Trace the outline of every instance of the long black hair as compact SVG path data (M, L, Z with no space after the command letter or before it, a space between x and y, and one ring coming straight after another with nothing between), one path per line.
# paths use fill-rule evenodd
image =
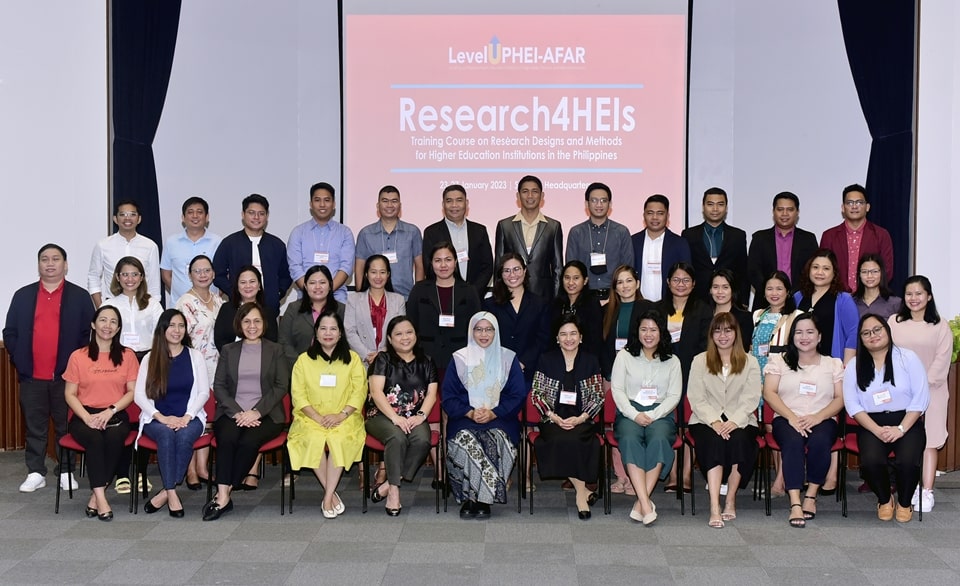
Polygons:
M365 259L361 275L360 287L356 290L362 292L367 291L370 285L366 275L373 261L380 260L385 264L388 276L383 289L388 292L394 292L394 289L392 281L392 272L389 260L385 255L377 253L370 256Z
M776 270L764 279L764 290L762 293L758 292L762 296L765 309L769 309L770 305L765 296L765 292L766 284L771 280L778 280L784 285L786 292L786 296L783 307L780 313L788 315L796 311L796 302L792 290L790 278L784 271Z
M925 308L924 317L924 322L932 324L938 324L941 319L934 300L931 283L927 277L922 275L915 275L908 278L904 284L901 307L896 316L896 321L900 322L912 320L912 315L910 310L906 304L906 287L915 283L920 285L930 297Z
M863 254L859 260L856 274L857 284L855 292L853 294L854 299L858 299L862 300L866 292L866 288L861 277L860 272L864 264L868 262L873 262L878 265L880 272L880 279L878 287L879 291L879 295L885 302L893 293L887 285L887 274L883 259L879 254Z
M819 321L813 312L806 312L797 316L792 323L790 328L785 351L783 353L783 359L786 364L792 371L799 371L799 351L794 342L794 337L798 328L797 324L803 320L811 320L818 333L822 334ZM820 349L818 344L817 349Z
M637 320L631 323L628 336L628 340L625 348L627 352L636 357L640 356L643 351L643 347L639 337L639 327L643 320L653 320L659 329L659 342L654 354L658 358L663 362L668 361L673 354L672 342L668 331L666 318L659 310L650 310L642 311Z
M118 309L110 305L102 305L96 311L92 319L91 326L90 340L88 346L88 357L95 362L98 360L100 352L95 330L96 326L96 322L101 313L108 309L113 311L116 315L117 321L117 330L111 340L109 357L114 366L118 366L122 365L124 348L121 343L122 325L122 318Z
M513 295L503 279L503 271L505 263L510 260L514 260L518 262L524 271L523 287L525 291L529 288L529 282L530 278L527 269L526 263L518 253L508 252L503 254L497 263L494 274L492 294L495 303L502 305L512 301Z
M872 318L878 321L886 332L889 342L884 362L884 375L883 382L889 382L891 386L895 386L892 352L894 347L890 327L887 321L875 314L868 313L860 318L857 331L858 339L856 358L856 367L857 385L863 393L873 381L875 377L874 361L870 353L863 344L862 332L865 321Z
M310 346L307 350L308 356L314 360L320 358L327 362L340 361L346 364L350 364L352 358L347 340L343 321L336 309L335 305L333 306L326 306L323 311L319 314L314 324L314 338ZM321 320L330 316L335 319L340 333L340 337L332 353L328 356L324 351L318 339L316 332Z

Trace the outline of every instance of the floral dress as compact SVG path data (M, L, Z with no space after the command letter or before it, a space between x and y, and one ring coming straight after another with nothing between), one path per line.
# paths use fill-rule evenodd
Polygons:
M214 331L217 316L223 303L222 299L218 295L210 293L215 307L211 310L207 305L191 292L187 292L177 301L176 308L183 313L186 321L187 331L190 338L192 347L198 350L204 358L208 373L209 381L213 382L219 357L219 353L214 343Z

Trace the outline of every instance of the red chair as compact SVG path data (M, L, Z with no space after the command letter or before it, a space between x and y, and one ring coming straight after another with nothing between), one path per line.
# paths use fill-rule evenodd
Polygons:
M440 512L441 493L443 493L443 502L445 512L447 507L447 496L445 488L446 481L441 475L441 471L445 469L443 465L445 456L441 420L441 403L439 394L427 418L425 425L436 424L440 429L430 431L430 448L437 450L437 456L434 468L434 485L436 513ZM380 441L371 435L367 433L362 455L361 464L363 471L363 497L362 512L367 513L367 502L371 488L369 471L371 451L383 454L385 447Z
M145 434L140 434L139 438L134 444L134 456L132 462L133 471L130 478L138 478L136 472L142 470L145 476L148 452L157 452L157 444ZM193 451L210 446L213 436L212 432L206 431L194 442ZM215 399L213 393L211 392L204 406L207 422L212 422L215 412ZM136 486L131 492L133 496L133 513L137 514L139 490L140 486ZM147 499L149 495L146 482L141 482L143 498ZM208 476L208 486L212 481Z
M262 445L258 451L261 456L279 451L281 452L281 479L289 472L289 457L286 447L289 426L292 421L292 409L290 393L285 393L282 399L284 414L284 429L279 434ZM208 479L214 479L214 457L217 446L215 434L209 443L212 449L211 456L208 460ZM281 480L280 492L280 513L284 516L285 496L285 488ZM290 492L289 511L292 515L294 492L294 483L290 482L289 486ZM258 470L260 478L265 477L265 459L261 458ZM207 483L207 503L212 499L213 480Z
M81 453L80 476L83 477L84 466L85 448L77 442L69 432L59 440L58 460L62 463L73 457L72 452ZM132 429L125 439L124 444L125 448L133 445L137 435L136 427L140 414L140 409L135 403L131 403L125 410L130 421ZM59 509L61 490L61 484L57 478L55 510L55 514L59 514ZM72 501L73 495L72 483L68 489L68 496ZM71 409L68 413L68 422L75 416ZM131 497L130 506L130 512L133 512L133 501ZM131 493L136 491L131 490Z
M781 450L772 432L768 433L765 430L765 425L770 423L774 420L775 413L765 400L762 409L762 418L760 422L761 429L765 435L767 450L766 462L768 467L772 461L772 452ZM769 470L768 468L766 472L765 495L765 515L770 516L772 512L771 495L771 488L772 482ZM839 472L840 478L838 482L837 501L845 503L845 482L845 474L842 468ZM838 436L831 448L831 452L842 452L844 445L843 434L838 432Z

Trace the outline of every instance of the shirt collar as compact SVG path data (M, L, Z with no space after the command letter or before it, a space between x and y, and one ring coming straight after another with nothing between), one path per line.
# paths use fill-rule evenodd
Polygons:
M546 219L542 212L539 212L538 215L533 222L532 222L527 225L533 225L539 223L546 223ZM514 216L513 221L517 221L522 223L527 224L521 212L519 212Z
M704 229L708 234L712 236L719 232L723 232L726 225L725 222L721 222L718 226L715 227L706 222L703 223Z

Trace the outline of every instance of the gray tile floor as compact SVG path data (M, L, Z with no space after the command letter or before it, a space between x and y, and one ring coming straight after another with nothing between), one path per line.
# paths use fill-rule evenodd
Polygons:
M279 516L278 468L269 467L260 491L235 494L236 510L214 523L199 520L204 494L182 491L187 517L173 520L166 513L130 515L119 497L113 500L116 517L111 524L83 518L86 490L61 505L60 515L54 515L54 483L30 495L16 492L25 474L22 451L0 454L0 584L403 584L606 584L902 584L908 582L928 584L960 584L960 472L940 477L935 511L904 525L877 522L871 497L857 494L852 474L849 518L841 518L838 503L821 498L818 517L801 531L787 527L785 499L775 499L773 517L765 517L761 503L741 494L737 519L721 530L708 528L702 491L696 516L679 514L679 502L661 493L656 496L660 520L648 529L628 520L630 497L614 495L612 515L604 516L599 502L590 521L578 520L573 494L560 491L558 482L539 483L534 514L516 512L515 494L486 521L461 521L451 500L448 513L435 514L428 478L415 491L405 491L403 515L393 520L371 503L368 514L361 514L356 474L344 478L340 491L348 510L337 520L323 520L320 509L320 491L316 482L305 476L299 484L293 515Z

